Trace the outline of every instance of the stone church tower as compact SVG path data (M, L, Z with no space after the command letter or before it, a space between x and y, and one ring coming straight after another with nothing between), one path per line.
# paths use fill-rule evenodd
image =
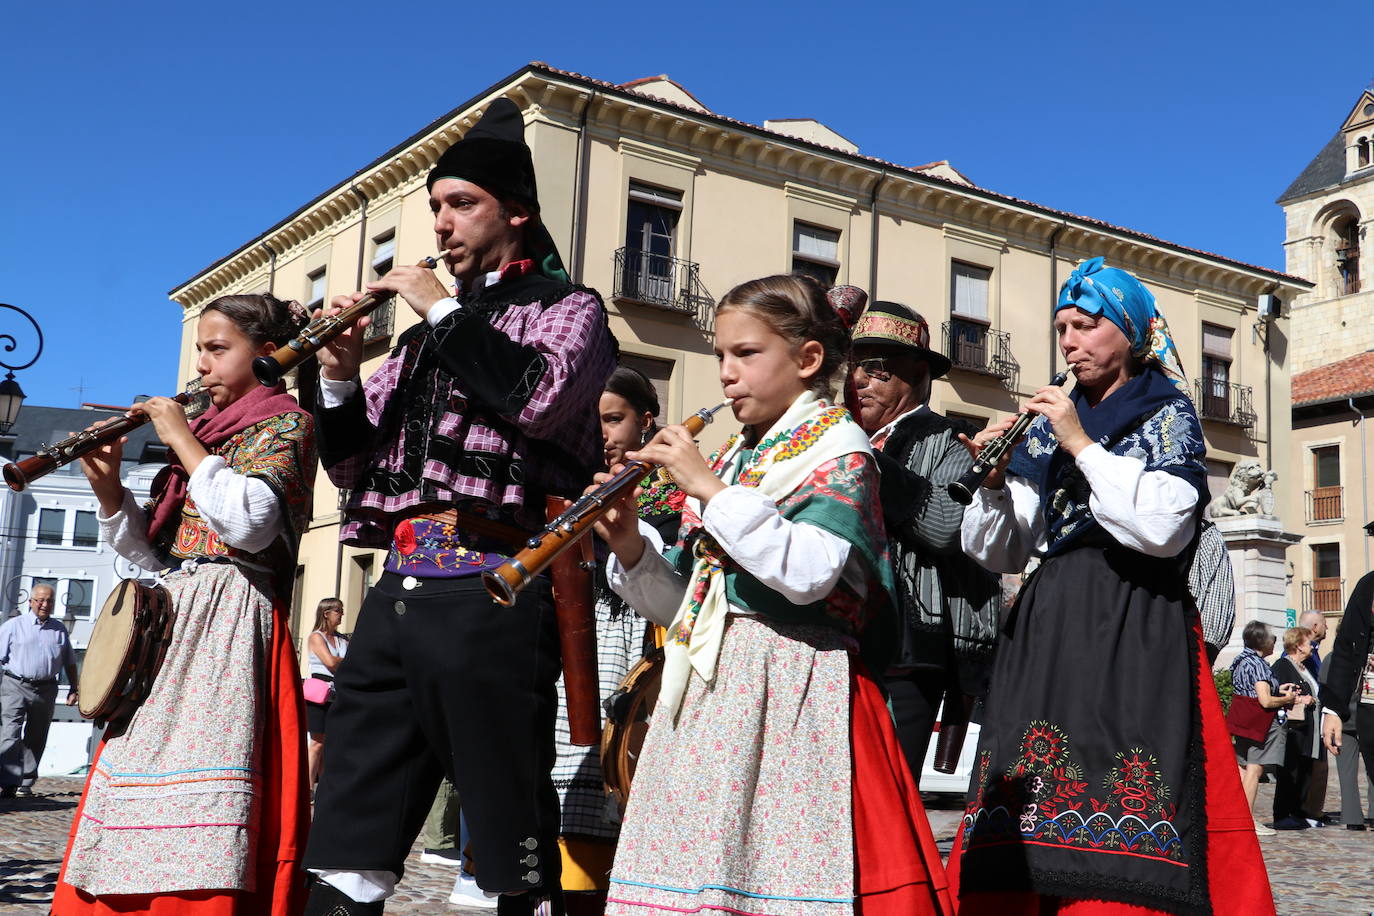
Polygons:
M1294 299L1291 316L1292 349L1290 367L1294 374L1374 349L1374 250L1364 257L1369 241L1367 227L1374 219L1374 88L1364 90L1335 135L1277 200L1286 216L1286 271L1314 282L1314 289Z

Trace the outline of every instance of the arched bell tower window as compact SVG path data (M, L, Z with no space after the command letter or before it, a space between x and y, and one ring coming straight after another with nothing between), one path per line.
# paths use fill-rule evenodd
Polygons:
M1370 140L1366 137L1361 137L1357 143L1357 168L1364 168L1370 165Z
M1335 238L1336 268L1341 280L1339 294L1346 295L1359 292L1361 288L1360 271L1360 239L1361 233L1358 215L1344 215L1333 222L1332 227Z

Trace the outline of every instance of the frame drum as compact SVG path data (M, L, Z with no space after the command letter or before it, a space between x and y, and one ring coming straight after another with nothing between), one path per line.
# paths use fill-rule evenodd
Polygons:
M120 582L106 600L90 638L79 679L79 708L82 716L99 721L115 722L129 718L147 696L159 670L172 633L174 617L170 595L161 585L146 586L132 578Z
M639 757L660 689L664 663L664 651L658 648L643 657L628 673L618 688L603 704L607 717L602 737L600 759L607 792L613 796L623 814Z

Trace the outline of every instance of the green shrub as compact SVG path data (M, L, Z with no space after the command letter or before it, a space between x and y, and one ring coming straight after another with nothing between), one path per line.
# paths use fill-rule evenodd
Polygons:
M1234 693L1231 678L1231 673L1229 669L1221 669L1213 672L1214 682L1221 701L1223 713L1228 712L1232 697Z

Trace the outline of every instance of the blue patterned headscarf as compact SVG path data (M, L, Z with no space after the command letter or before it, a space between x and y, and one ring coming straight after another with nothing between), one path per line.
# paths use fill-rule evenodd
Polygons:
M1104 266L1104 257L1095 257L1080 264L1061 287L1055 312L1073 306L1090 315L1105 317L1121 330L1129 343L1133 355L1145 361L1155 363L1181 389L1186 390L1186 377L1166 322L1156 305L1155 297L1140 281L1127 271Z

